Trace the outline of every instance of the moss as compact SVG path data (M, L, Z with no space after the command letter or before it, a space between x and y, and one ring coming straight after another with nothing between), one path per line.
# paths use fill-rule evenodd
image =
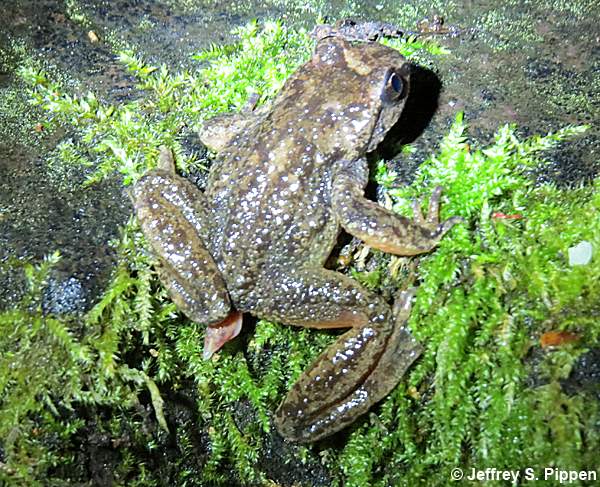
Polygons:
M27 84L13 75L14 67L28 54L25 45L10 39L6 46L0 47L0 94L0 136L4 142L13 141L19 141L25 144L39 144L48 128L46 124L41 122L44 118L41 110L32 110L29 101L30 97Z
M357 431L341 455L342 465L353 466L361 449L377 452L377 462L370 458L367 471L356 482L356 486L374 482L413 485L426 475L430 484L445 484L455 466L508 469L541 468L548 465L577 470L594 467L591 445L599 441L591 425L598 421L596 397L583 393L570 398L561 388L558 379L568 376L578 356L589 347L597 346L598 323L592 318L597 313L599 260L586 266L570 267L565 257L568 248L584 239L598 248L600 225L587 217L598 212L597 185L567 192L548 185L534 187L524 175L524 169L542 164L538 154L561 140L582 132L584 127L567 128L555 134L518 141L512 126L501 127L493 145L478 150L464 138L465 127L460 116L442 143L440 153L422 165L413 186L389 191L399 201L396 210L407 213L407 200L439 184L444 185L447 201L442 214L463 216L467 223L453 230L434 253L421 259L417 272L421 282L409 324L427 350L404 384L382 404L382 428ZM569 330L581 335L581 341L572 349L542 350L539 339L543 332L556 329ZM534 355L541 355L542 366L532 363ZM386 465L378 474L370 464ZM532 377L543 386L531 387Z
M134 182L155 162L159 146L165 143L181 155L182 149L178 139L182 119L196 129L203 119L221 112L241 108L252 93L262 96L263 101L271 97L295 68L307 58L311 41L305 32L288 31L274 23L266 24L261 35L257 35L258 25L253 23L234 31L240 38L239 44L222 48L216 46L196 56L196 60L211 64L198 72L170 73L166 66L157 67L148 65L127 50L119 53L120 60L139 80L139 87L148 93L144 98L129 103L114 105L103 104L92 91L79 97L66 93L61 84L51 80L43 69L31 61L23 64L19 71L20 76L35 88L30 101L51 113L53 122L79 128L80 138L76 145L60 146L59 150L69 149L69 154L61 154L66 165L75 160L100 160L93 173L88 176L88 184L102 180L117 170L123 175L125 185ZM196 153L178 159L185 170L196 162Z
M55 253L44 263L38 266L27 264L23 267L31 289L18 305L0 314L2 332L0 370L0 401L1 407L0 426L2 430L4 456L0 478L17 484L39 485L42 480L53 481L49 468L60 465L64 468L70 461L68 443L83 425L82 419L64 420L66 411L85 405L115 408L115 415L138 404L138 393L145 387L150 393L159 425L163 426L162 405L153 380L145 372L147 364L143 361L130 368L120 355L135 342L134 337L142 340L149 335L149 325L155 326L165 319L166 313L161 307L159 299L164 293L151 292L146 283L150 269L142 257L136 258L128 253L134 248L133 241L124 235L120 245L121 256L127 255L127 264L122 263L102 300L84 318L44 314L42 307L42 294L50 268L60 257ZM65 444L51 440L58 433ZM148 308L153 308L151 324L147 317ZM169 311L173 305L167 304L165 308Z
M409 213L409 199L426 194L438 183L445 187L443 216L461 215L466 223L454 228L432 255L399 261L374 252L374 269L356 265L349 271L370 288L397 288L400 283L419 286L410 326L427 350L407 378L380 405L341 435L341 446L325 442L309 447L282 445L282 465L296 458L309 467L323 461L338 485L416 485L446 485L452 467L507 468L554 466L571 469L593 468L598 445L598 402L587 390L566 394L561 384L585 351L597 346L600 261L596 257L586 266L570 267L565 256L568 248L584 239L600 246L600 222L589 217L599 211L598 183L568 191L548 185L532 186L526 171L544 164L542 152L584 131L583 127L568 127L553 134L518 140L514 126L500 127L494 143L484 148L467 141L465 124L459 115L436 155L421 165L415 182L410 187L394 188L394 176L380 163L376 176L399 213ZM3 450L0 480L25 485L64 485L70 468L81 461L77 453L79 444L105 441L113 453L111 481L119 485L154 485L261 484L278 474L260 466L277 439L271 428L272 413L288 388L315 356L335 338L331 333L296 329L261 321L207 362L202 359L203 328L179 314L159 283L136 223L128 222L118 242L118 266L102 298L84 317L43 315L39 302L41 290L55 257L37 267L26 265L31 290L18 306L0 313L0 434ZM55 154L55 165L87 166L89 185L118 171L128 185L155 163L160 143L174 147L181 170L203 167L198 154L186 153L179 136L183 122L196 128L206 117L242 106L251 92L259 93L262 104L273 96L285 78L307 57L312 43L306 33L268 22L262 29L255 23L238 30L239 43L198 54L199 71L174 73L164 66L150 66L132 52L121 52L120 60L138 78L143 97L121 105L106 105L92 93L76 96L31 62L19 72L31 85L31 101L45 110L54 123L78 127L78 138L60 145ZM578 335L579 342L554 349L542 349L539 340L542 332L565 329ZM414 39L396 43L410 57L433 49L416 44Z
M92 24L89 18L80 4L75 0L66 0L65 3L66 10L65 11L66 16L74 23L79 25L85 28L90 28Z

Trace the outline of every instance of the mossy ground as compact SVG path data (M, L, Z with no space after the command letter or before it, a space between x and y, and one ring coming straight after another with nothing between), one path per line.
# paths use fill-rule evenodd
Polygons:
M454 228L432 255L408 259L359 250L360 259L346 261L341 270L390 295L400 288L419 285L409 325L426 350L407 378L381 404L336 438L309 447L283 444L271 426L272 413L292 382L335 336L261 321L223 349L212 361L201 360L203 328L180 315L161 287L135 221L128 222L116 242L119 263L103 296L85 316L51 316L42 310L41 293L57 254L40 264L25 264L30 290L18 306L0 313L0 439L0 479L13 485L62 485L87 481L111 481L116 485L185 485L299 483L306 485L447 485L453 467L512 469L555 467L569 470L596 469L600 418L597 382L565 392L564 383L584 355L597 349L600 324L594 318L600 310L600 218L600 179L577 189L560 189L550 184L533 185L527 173L544 164L544 151L584 132L584 127L569 127L549 135L518 139L515 126L499 126L495 141L484 147L468 139L466 125L459 114L436 155L423 163L410 187L395 187L393 175L382 162L375 175L386 191L387 204L399 212L407 212L409 199L426 195L438 184L445 188L442 218L460 214L466 222ZM29 99L49 115L43 122L48 132L63 126L77 127L78 137L58 145L54 159L56 167L87 166L87 186L118 172L127 186L155 164L160 144L173 147L181 172L204 172L208 163L203 154L188 150L181 134L197 128L204 119L223 111L239 109L251 93L259 93L262 103L271 98L288 75L309 56L312 42L305 32L269 23L238 28L239 43L198 53L199 70L174 72L163 66L152 67L127 50L119 58L139 81L140 98L117 105L104 104L95 94L73 94L31 59L23 58L20 74L29 85ZM570 266L566 255L569 248L585 239L597 252L586 266ZM81 467L90 451L107 456L114 472L91 472ZM408 40L395 43L407 55L438 53L435 45ZM551 348L540 346L543 333L567 331L574 338ZM291 479L284 475L286 465L306 473Z

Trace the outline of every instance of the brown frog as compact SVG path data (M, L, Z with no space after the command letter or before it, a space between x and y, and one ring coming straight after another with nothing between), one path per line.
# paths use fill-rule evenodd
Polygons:
M206 357L239 332L242 312L286 324L314 328L349 328L298 379L277 411L275 422L283 437L296 441L314 441L344 428L390 392L422 350L405 326L409 311L411 292L400 293L393 307L349 277L323 267L342 228L374 248L398 255L413 255L430 251L459 219L438 220L441 187L434 190L426 217L415 203L413 220L393 213L362 196L369 175L365 154L374 150L400 116L408 95L410 72L407 62L397 51L376 43L354 43L337 36L326 36L318 41L313 57L289 78L271 106L245 115L222 117L212 125L212 140L203 141L220 152L218 161L212 166L205 192L175 174L170 152L163 150L161 167L143 176L134 188L135 209L143 231L159 262L159 273L174 302L190 319L207 324Z

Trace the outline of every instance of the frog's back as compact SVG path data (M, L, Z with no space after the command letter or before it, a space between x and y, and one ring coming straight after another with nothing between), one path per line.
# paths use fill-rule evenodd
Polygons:
M235 138L212 169L206 194L213 214L215 230L211 244L211 251L216 257L227 280L235 279L236 287L247 281L255 282L260 276L271 273L273 268L292 267L310 263L322 264L329 253L337 235L338 227L332 216L330 204L331 167L324 163L326 157L293 126L294 120L282 126L266 121Z
M241 288L259 287L258 279L268 279L283 269L289 272L299 267L322 267L335 242L339 228L331 207L332 172L339 161L358 161L382 137L390 124L397 120L401 107L394 105L386 90L403 88L397 74L394 86L390 81L394 66L401 66L405 60L394 49L366 44L357 47L342 39L329 39L319 43L311 60L296 71L287 81L270 108L229 142L220 155L220 159L212 169L207 190L208 203L212 212L215 229L209 247L232 293Z

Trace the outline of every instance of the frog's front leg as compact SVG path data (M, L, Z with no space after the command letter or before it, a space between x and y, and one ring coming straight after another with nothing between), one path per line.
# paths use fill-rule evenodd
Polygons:
M237 135L243 133L247 127L261 116L262 110L255 110L259 98L259 94L252 94L245 105L240 112L236 112L220 114L205 121L198 133L201 142L208 148L213 151L218 153L223 151L232 141Z
M142 230L158 262L157 269L161 281L168 291L172 300L191 320L207 325L204 353L207 357L240 332L242 314L233 311L226 285L205 243L211 231L209 214L204 196L193 184L175 174L172 152L162 147L159 168L144 175L133 188L132 194L137 217Z
M364 190L368 177L368 163L362 159L355 161L340 161L335 171L332 186L332 208L346 232L364 241L367 245L385 252L400 255L414 255L430 251L455 224L464 221L458 216L439 223L439 206L442 188L437 186L431 197L427 217L423 217L419 204L415 202L413 206L414 220L410 219L387 210L376 203L364 198Z
M281 434L288 439L301 442L314 441L343 429L391 391L411 364L421 354L421 347L404 326L410 307L411 293L402 293L393 310L379 296L366 290L353 280L336 272L323 269L298 269L291 272L287 271L281 281L274 281L265 294L266 317L288 324L319 328L352 327L318 357L292 387L276 414L276 424Z

